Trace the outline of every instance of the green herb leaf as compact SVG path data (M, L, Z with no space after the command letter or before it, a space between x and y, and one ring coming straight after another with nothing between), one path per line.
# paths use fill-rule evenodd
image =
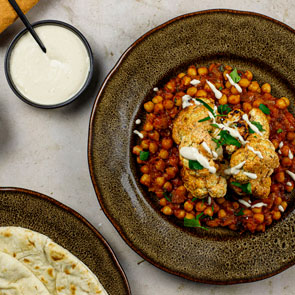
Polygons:
M168 193L166 190L163 194L163 196L167 201L172 202L171 197L171 193Z
M198 121L198 122L202 122L210 120L211 119L208 115L208 117L206 117Z
M196 201L197 199L195 196L192 200L192 202Z
M216 116L213 109L205 102L202 100L198 98L195 98L195 100L201 103L212 113L214 117Z
M221 145L220 141L218 139L212 138L211 138L214 143L215 141L216 145L217 145L215 150L218 150Z
M202 201L202 205L204 205L205 200L203 198Z
M241 208L239 212L233 214L236 216L240 216L244 215L244 208Z
M222 90L224 88L220 87L219 86L219 90Z
M218 111L220 114L224 114L227 115L232 109L228 106L230 105L224 104L226 105L219 105L218 107Z
M264 113L267 115L271 114L270 113L270 109L265 105L264 104L260 104L259 109Z
M214 206L213 204L211 208L213 213L214 213Z
M221 65L220 64L219 69L221 72L224 72L224 67L225 66Z
M241 79L241 78L238 73L236 67L230 74L230 76L235 83L238 83Z
M198 214L195 219L190 219L184 218L184 226L187 227L197 227L202 229L209 230L205 227L201 226L199 218L205 213L201 212L203 213Z
M204 168L197 160L189 160L189 168L193 170L200 170Z
M233 145L238 147L239 148L241 147L241 143L235 138L228 133L228 131L226 131L222 130L219 134L220 138L221 136L221 141L222 145L224 144L229 145Z
M140 160L144 161L148 160L149 156L149 151L140 151Z
M216 124L209 124L212 126L219 129L219 126Z
M252 183L242 184L241 184L237 182L231 182L231 184L238 187L242 189L243 192L248 194L252 193L251 184Z
M283 131L280 127L277 131L277 134L279 134L283 132Z
M259 131L266 131L263 129L263 125L262 127L261 123L255 121L251 121L251 123L257 127ZM250 133L252 134L255 133L250 127L249 132Z

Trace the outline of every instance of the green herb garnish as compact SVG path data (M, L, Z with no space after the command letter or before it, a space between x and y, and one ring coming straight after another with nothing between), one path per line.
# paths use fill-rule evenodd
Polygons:
M212 113L214 117L216 116L213 109L205 102L202 100L198 98L195 98L195 100L201 103Z
M198 214L195 219L190 219L184 218L184 226L187 227L197 227L202 229L209 230L205 227L201 226L199 218L205 213L201 212L203 213Z
M252 183L242 184L241 184L237 182L231 182L231 184L238 187L242 189L243 192L248 194L252 193L251 184Z
M219 90L222 90L224 88L220 87L219 86Z
M202 201L202 205L204 205L205 200L203 198Z
M259 131L266 131L263 129L263 125L262 127L261 123L255 121L251 121L251 123L257 127ZM250 133L252 134L255 133L250 127L249 132Z
M270 114L270 110L266 105L262 104L260 104L259 108L264 114L269 115Z
M233 145L238 147L239 148L241 147L241 143L235 138L228 133L228 131L222 130L219 134L221 142L221 145L225 145L223 144L229 145Z
M210 120L211 119L208 115L208 117L206 117L198 121L198 122L202 122Z
M238 73L236 68L229 74L232 79L235 83L238 83L241 79L241 78Z
M214 213L214 206L213 204L211 208L213 213Z
M197 199L195 196L192 200L192 202L196 201Z
M139 155L140 159L140 160L144 161L148 160L149 156L149 151L140 151L140 157Z
M193 170L200 170L204 168L197 160L189 160L189 168Z
M218 128L220 127L216 124L209 124L212 126L216 128Z
M277 134L279 134L283 132L283 131L280 127L277 131Z
M163 194L163 196L167 201L172 202L171 197L171 193L168 193L166 190Z
M218 111L220 114L224 114L227 115L232 109L228 106L230 105L224 104L226 105L219 105L218 107Z
M233 214L236 216L240 216L244 215L244 208L241 208L239 212Z

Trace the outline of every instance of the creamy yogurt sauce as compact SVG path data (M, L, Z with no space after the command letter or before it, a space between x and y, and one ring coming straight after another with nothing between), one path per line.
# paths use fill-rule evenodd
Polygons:
M78 93L84 85L88 77L90 68L90 58L86 47L80 38L72 31L64 27L57 25L46 24L35 28L38 35L44 44L47 50L45 55L29 32L25 34L17 41L12 51L9 64L10 68L10 76L15 86L20 93L29 100L38 104L45 105L55 105L66 101L70 99Z
M213 92L216 98L219 99L222 97L222 92L221 92L218 90L217 89L214 84L207 80L206 81L210 88Z
M254 132L262 136L263 136L263 135L255 125L250 122L247 114L244 114L242 117L242 118L249 126Z
M239 84L235 83L232 79L229 74L226 74L226 76L228 79L231 85L232 85L236 88L239 93L242 93L242 89Z

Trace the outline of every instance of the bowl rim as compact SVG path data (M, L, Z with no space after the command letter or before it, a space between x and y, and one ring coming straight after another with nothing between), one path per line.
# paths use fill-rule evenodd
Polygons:
M128 279L125 272L120 263L114 251L111 247L107 241L102 235L88 220L73 209L58 201L57 200L46 195L35 191L23 188L15 187L0 187L0 192L19 193L24 193L34 197L40 199L47 201L53 205L58 207L68 212L73 215L83 223L90 229L92 230L97 237L103 244L109 252L110 256L122 277L127 291L131 295L131 291Z
M77 36L78 36L84 45L87 51L89 58L90 65L88 74L87 78L82 87L75 95L63 102L56 104L52 104L46 105L37 103L30 100L20 93L20 92L14 84L12 78L10 74L9 63L12 51L20 38L29 31L26 27L18 33L13 39L8 47L4 60L4 65L5 75L8 83L11 89L17 97L26 103L30 105L38 108L47 109L53 109L62 107L67 105L76 100L84 91L89 85L92 79L94 70L94 62L93 53L89 43L83 34L75 27L70 24L57 20L47 20L43 20L32 23L32 26L35 27L46 25L55 25L60 26L66 28L71 31Z
M153 260L146 255L131 242L119 223L118 224L108 211L108 209L104 206L102 197L95 179L92 157L92 140L93 134L95 113L98 105L101 101L100 99L108 82L116 72L124 60L132 50L149 36L155 32L160 30L170 24L187 18L205 14L224 13L229 13L235 15L242 15L259 17L261 18L275 23L290 31L291 33L295 34L295 29L284 23L276 19L260 13L249 11L230 9L223 9L219 8L217 9L209 9L197 11L180 15L173 18L153 28L145 33L133 42L123 53L105 78L100 87L96 98L93 105L90 117L88 133L88 166L93 186L99 203L104 213L122 238L128 246L144 259L156 267L166 272L188 280L200 283L216 285L231 285L243 283L249 283L259 281L273 276L282 272L295 264L295 260L288 264L271 273L254 278L222 281L198 279L170 269Z

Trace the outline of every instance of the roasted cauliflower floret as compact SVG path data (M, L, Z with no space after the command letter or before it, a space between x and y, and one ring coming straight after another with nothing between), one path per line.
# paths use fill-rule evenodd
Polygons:
M263 137L268 139L269 138L270 130L269 124L266 116L261 110L257 108L253 108L249 113L250 121L254 121L260 123L263 129L264 130L260 131Z
M225 196L227 189L227 182L225 178L219 175L215 174L209 174L206 176L196 176L193 170L188 169L185 166L182 170L182 176L186 189L191 193L193 197L200 198L204 198L209 195L213 198L221 198Z
M230 169L226 170L224 173L233 174L231 181L241 183L239 184L251 183L252 194L257 197L262 198L267 197L270 191L271 182L269 177L279 165L279 158L272 143L267 139L257 134L252 134L247 139L248 142L245 147L238 149L232 156L230 162ZM243 194L240 188L239 188L232 184L233 189L239 194ZM233 168L239 166L237 165L242 165L235 172Z

